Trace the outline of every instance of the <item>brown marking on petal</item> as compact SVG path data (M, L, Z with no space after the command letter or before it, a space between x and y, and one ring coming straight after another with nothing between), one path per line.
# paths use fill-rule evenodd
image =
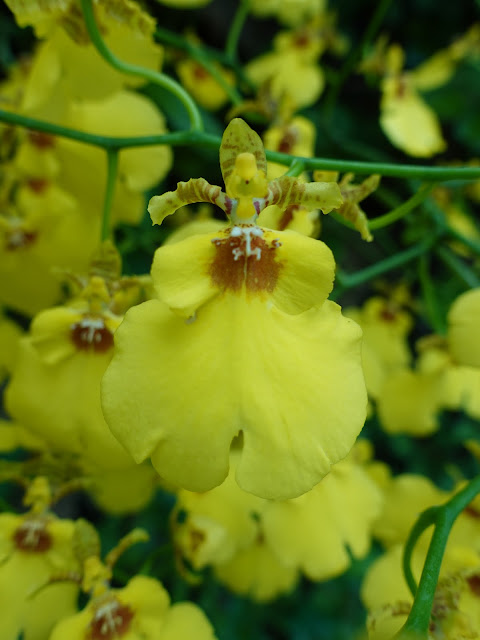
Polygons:
M209 74L204 67L199 64L196 64L193 69L193 75L195 79L202 81L208 78Z
M480 597L480 575L478 574L474 575L467 578L467 582L470 589L474 595Z
M129 631L134 614L134 611L127 605L121 603L115 598L110 596L107 601L103 601L96 607L94 617L89 626L87 638L90 640L110 640L121 637Z
M294 219L293 212L298 209L298 205L291 205L286 208L283 214L278 223L278 230L285 230L290 222Z
M50 134L38 131L29 131L28 136L31 143L38 148L42 150L54 147L55 145L55 138Z
M13 535L13 541L18 549L25 552L42 553L48 551L52 545L52 540L51 536L47 530L45 521L36 519L29 519L22 523L15 531Z
M380 311L380 315L381 319L388 323L394 322L396 320L397 316L397 310L392 306L384 306Z
M247 225L241 225L228 230L229 235L225 238L217 238L211 241L216 248L216 256L210 265L208 273L212 280L213 285L224 291L240 292L244 285L248 293L273 293L278 279L282 264L276 260L276 250L281 244L276 238L269 243L264 238L261 228ZM243 229L241 235L231 235L233 230Z
M480 511L471 505L469 505L464 509L463 513L475 519L479 519L480 517Z
M5 240L5 249L8 251L13 251L29 247L36 241L37 237L37 232L31 231L27 231L19 227L18 228L14 228L7 232Z
M27 181L27 183L29 188L33 191L38 194L41 194L48 187L49 181L45 179L41 178L32 178Z
M278 151L285 153L292 153L294 146L298 139L298 131L296 127L291 126L287 127L278 145Z
M81 351L92 351L96 353L104 353L113 347L113 334L105 325L103 318L99 317L92 317L86 316L80 321L73 324L70 329L70 337L75 346Z
M190 548L192 553L196 553L200 547L204 543L206 536L204 532L197 529L191 529L190 532Z

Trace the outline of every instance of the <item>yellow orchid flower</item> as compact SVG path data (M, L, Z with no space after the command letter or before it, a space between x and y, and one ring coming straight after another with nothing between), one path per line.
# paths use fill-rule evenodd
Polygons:
M78 570L78 564L72 545L75 523L70 520L60 520L48 510L50 499L49 489L45 478L35 478L24 499L24 503L32 508L24 515L5 513L0 514L0 591L2 595L2 615L0 621L0 635L3 640L17 640L22 629L27 640L45 640L53 626L62 616L73 614L76 609L77 586L64 583L48 584L50 579L56 575Z
M116 334L116 353L103 379L103 409L112 432L139 463L149 456L160 475L170 483L192 491L205 491L219 485L228 474L230 442L241 432L244 446L235 477L242 488L264 498L293 498L312 488L351 448L365 418L366 398L359 353L360 330L355 323L341 317L339 306L325 299L332 287L334 262L329 249L322 243L292 231L273 231L254 224L259 212L272 202L286 208L294 203L330 211L341 203L337 183L303 183L292 177L282 177L269 183L265 177L266 161L260 137L238 118L230 123L223 137L220 160L227 193L202 178L180 183L176 190L151 199L149 209L156 224L185 204L200 201L219 205L229 216L232 225L221 231L193 236L157 250L151 270L158 298L130 310ZM229 383L220 387L219 377Z
M116 470L134 466L130 457L108 430L101 411L99 393L100 381L113 353L113 335L127 307L146 298L141 278L128 278L120 279L113 254L112 265L108 265L108 246L96 256L102 268L102 255L112 272L102 275L94 260L89 276L84 282L80 279L81 292L64 306L44 310L33 319L30 333L21 340L17 364L9 383L6 402L11 416L50 444L53 450L74 453L100 470ZM55 403L46 402L48 397L55 397Z

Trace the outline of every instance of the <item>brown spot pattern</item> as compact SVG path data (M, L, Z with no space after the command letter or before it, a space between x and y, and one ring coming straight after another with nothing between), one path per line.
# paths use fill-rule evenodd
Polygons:
M55 138L50 134L38 131L29 131L28 136L31 143L38 148L43 150L45 149L52 148L55 144Z
M36 241L37 237L37 232L31 231L27 231L21 228L14 228L7 232L5 240L5 249L8 251L14 251L20 249L26 248L30 246Z
M92 351L96 353L104 353L113 347L113 335L110 330L106 327L102 318L96 317L95 318L87 316L79 322L72 324L70 331L70 336L75 346L82 351Z
M247 237L241 236L217 238L212 241L216 248L216 255L209 269L209 274L214 285L222 291L240 292L244 285L247 292L257 294L273 292L275 288L282 266L276 259L276 250L281 243L275 240L269 244L262 236L250 236L250 251L251 255L247 255ZM259 252L259 259L256 257Z
M52 545L52 537L46 529L45 521L31 519L33 520L27 520L16 529L13 536L14 543L19 550L27 552L40 553L48 551Z
M103 603L97 607L94 618L90 624L87 638L90 640L110 640L118 638L127 633L131 625L134 613L130 607L121 603L115 598Z

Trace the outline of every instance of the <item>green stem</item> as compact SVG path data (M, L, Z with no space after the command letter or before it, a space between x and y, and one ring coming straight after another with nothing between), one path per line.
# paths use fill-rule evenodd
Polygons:
M451 236L456 239L476 253L480 255L480 242L472 239L462 234L453 228L447 225L446 230L447 234Z
M207 71L222 88L228 96L231 102L236 106L242 103L243 99L235 87L228 83L225 79L222 74L212 61L205 57L200 56L196 58L197 62Z
M424 184L413 196L403 203L389 212L372 220L369 221L369 228L372 230L379 229L389 225L399 220L405 216L422 202L424 201L431 191L434 186L431 184Z
M301 160L295 159L294 159L290 166L288 170L284 175L293 177L297 177L301 175L301 174L304 170L304 164Z
M475 288L480 287L480 278L459 258L450 250L446 247L439 247L435 250L437 254L448 267L470 288Z
M327 117L330 117L336 104L340 92L347 79L351 73L359 57L362 55L365 48L374 38L382 22L392 0L380 0L360 41L356 47L352 48L344 63L336 80L332 86L325 102L325 113Z
M0 121L72 139L99 147L115 149L128 148L166 144L173 146L196 146L213 148L219 149L221 142L221 137L201 131L194 130L147 136L119 137L103 136L80 131L0 109ZM382 175L400 178L414 178L441 182L460 179L465 180L480 180L480 167L430 167L426 166L342 160L334 160L323 158L308 158L272 151L266 150L266 156L268 160L289 166L296 160L303 162L305 170L325 169L362 174L378 173Z
M228 60L236 61L238 57L237 53L238 43L244 24L249 12L249 0L241 0L229 30L226 42L225 51L226 56Z
M241 82L253 90L255 89L254 85L248 78L240 64L236 61L229 59L225 53L202 44L201 47L190 42L186 39L166 29L157 27L154 35L156 40L173 47L187 52L193 58L197 60L216 60L229 67L234 71Z
M430 276L430 260L429 255L425 254L420 257L419 272L419 277L428 317L434 331L439 335L445 335L446 331L445 321L440 312L434 285Z
M118 167L118 150L114 149L107 149L107 179L103 210L101 232L101 241L105 241L110 237L111 227L110 220Z
M422 513L418 519L410 532L409 537L405 545L402 560L404 575L405 579L413 597L415 597L418 587L411 568L411 558L415 547L418 540L424 531L429 527L434 524L438 507L431 507Z
M404 251L400 252L362 270L353 274L347 274L340 270L337 270L337 278L341 286L345 288L352 288L405 264L419 257L430 250L435 241L435 238L430 238Z
M443 556L451 529L457 517L480 492L480 476L476 476L468 485L442 506L436 508L430 523L436 526L430 543L420 581L408 619L400 631L395 637L399 640L403 638L414 637L427 640L432 608ZM415 525L412 530L411 537L420 535L421 531ZM420 518L424 517L423 513Z
M188 114L190 121L192 130L203 130L203 123L199 110L190 95L176 82L171 78L157 71L131 64L121 60L107 47L100 33L96 22L92 4L92 0L81 0L81 4L87 29L93 44L101 56L114 68L121 72L137 76L146 80L154 83L166 89L176 96L183 104Z

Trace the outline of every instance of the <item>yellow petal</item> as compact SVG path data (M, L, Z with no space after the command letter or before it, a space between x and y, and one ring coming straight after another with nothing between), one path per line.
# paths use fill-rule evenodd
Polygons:
M244 445L236 477L241 487L261 497L286 498L298 496L320 481L332 465L348 453L365 420L366 397L360 360L360 330L353 322L342 318L338 306L330 302L297 316L289 316L256 300L246 304L242 297L229 295L206 304L193 323L187 324L173 314L159 301L154 300L132 308L116 333L116 354L103 380L103 401L105 416L112 431L138 462L149 456L160 475L173 484L195 491L206 491L221 483L228 473L228 453L234 436L243 431Z
M381 108L380 125L392 144L410 155L417 157L430 157L445 150L447 144L443 138L438 120L434 112L415 91L412 87L403 87L397 79L388 79L384 82Z
M161 247L156 252L152 268L152 273L158 297L174 311L184 317L189 318L206 302L220 293L232 292L271 301L280 309L290 314L298 314L315 305L322 304L332 289L335 264L331 252L325 244L292 231L276 232L250 226L237 226L211 234L197 235L175 244Z
M199 607L192 603L188 602L181 602L173 605L168 611L165 617L165 621L161 629L161 640L185 640L188 638L195 638L195 640L215 640L216 637L212 626L203 612Z
M340 574L350 566L352 556L359 558L365 556L370 546L372 521L379 515L382 494L360 465L343 461L335 465L329 475L310 491L299 498L283 502L271 502L262 516L265 538L281 561L288 566L299 567L311 580L324 580Z
M450 309L448 316L448 341L451 354L457 364L480 368L480 333L479 329L480 317L480 290L479 288L468 291L457 298Z
M298 579L298 569L291 567L285 566L266 544L259 542L238 553L232 561L216 568L215 572L218 579L229 587L233 592L253 599L260 602L265 602L292 590Z

